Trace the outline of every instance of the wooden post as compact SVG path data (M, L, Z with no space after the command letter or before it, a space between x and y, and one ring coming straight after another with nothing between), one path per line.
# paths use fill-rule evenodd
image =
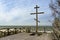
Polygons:
M37 4L36 7L33 7L36 9L36 13L31 13L31 15L34 14L36 14L36 20L35 18L36 22L36 34L38 31L38 21L39 23L38 18L38 14L43 14L45 12L38 12L38 8L39 8Z

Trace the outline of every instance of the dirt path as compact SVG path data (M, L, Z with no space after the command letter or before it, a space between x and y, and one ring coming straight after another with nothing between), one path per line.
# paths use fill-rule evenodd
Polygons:
M51 40L51 38L49 34L44 34L40 36L34 35L36 36L29 36L29 34L27 33L21 33L19 34L13 35L1 38L0 39L1 40Z
M49 34L42 34L44 35L40 36L40 40L52 40L51 37L51 35Z

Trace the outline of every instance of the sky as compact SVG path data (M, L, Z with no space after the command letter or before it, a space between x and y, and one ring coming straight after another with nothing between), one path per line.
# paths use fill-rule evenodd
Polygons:
M30 13L34 13L35 11L34 7L37 5L40 7L39 10L39 12L44 12L44 14L39 14L38 17L40 19L37 19L41 22L38 24L43 26L44 25L48 25L48 26L53 24L47 20L51 20L51 11L49 7L50 0L0 0L0 25L36 25L35 21L36 22L34 19L35 17L36 19L36 15L30 15Z

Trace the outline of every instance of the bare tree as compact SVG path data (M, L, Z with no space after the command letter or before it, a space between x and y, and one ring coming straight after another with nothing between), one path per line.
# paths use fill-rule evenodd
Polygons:
M52 16L54 17L53 26L53 32L55 35L56 36L57 34L57 40L60 40L60 0L53 0L55 1L51 0L51 4L50 2L49 6L52 12ZM59 34L59 35L58 36L58 34ZM55 39L55 38L54 37L54 39Z

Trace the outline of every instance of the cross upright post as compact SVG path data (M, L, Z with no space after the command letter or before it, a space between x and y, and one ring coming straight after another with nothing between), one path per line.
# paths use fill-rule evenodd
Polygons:
M38 14L43 14L45 12L38 12L38 8L39 8L37 4L36 7L33 7L36 9L36 13L31 13L31 15L34 14L36 14L36 20L35 18L36 22L36 34L38 31L38 21L39 23L38 18Z

